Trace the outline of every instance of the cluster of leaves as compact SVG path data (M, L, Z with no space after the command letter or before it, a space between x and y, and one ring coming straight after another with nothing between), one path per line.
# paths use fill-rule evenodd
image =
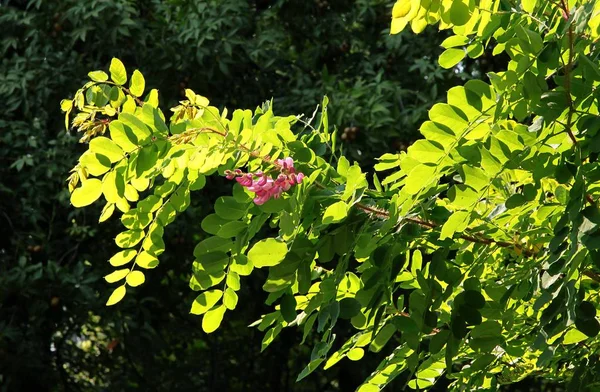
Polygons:
M597 150L598 110L596 87L600 81L596 41L599 36L600 1L525 1L513 3L497 0L399 0L393 11L392 32L398 33L409 24L418 33L429 24L452 31L439 62L446 68L458 63L467 55L476 58L489 48L510 57L506 71L488 73L490 83L474 80L448 90L447 103L434 104L420 130L424 137L402 153L381 155L372 178L373 189L359 166L336 154L336 134L329 129L325 99L321 116L310 132L291 132L296 117L276 117L269 104L255 110L221 111L190 90L167 124L152 92L139 99L134 78L126 89L122 63L113 59L110 79L102 71L89 74L93 80L77 93L74 101L63 101L63 109L99 113L108 127L103 136L93 138L71 177L73 205L85 206L101 198L106 201L101 220L108 218L118 207L126 230L116 237L116 245L124 249L110 260L116 266L131 264L106 276L108 282L125 282L112 291L108 304L122 300L127 287L143 283L141 270L155 267L164 248L163 228L190 204L190 192L203 188L206 176L240 168L269 172L275 159L291 156L307 179L281 198L256 207L249 192L236 185L231 196L222 196L200 226L210 236L197 244L190 288L201 292L191 306L191 313L201 315L204 332L217 330L227 311L236 308L242 277L266 267L269 272L263 287L272 310L254 324L264 332L263 349L286 328L300 326L306 337L314 328L320 336L299 381L323 364L326 369L345 358L357 362L368 351L389 353L358 390L362 392L377 391L401 376L412 389L428 389L444 374L455 390L493 390L533 374L555 380L570 380L569 390L588 390L598 383L596 353L600 324L596 317L600 223ZM357 332L343 344L336 342L336 326L347 319ZM276 234L259 230L268 225ZM83 128L84 140L93 128Z

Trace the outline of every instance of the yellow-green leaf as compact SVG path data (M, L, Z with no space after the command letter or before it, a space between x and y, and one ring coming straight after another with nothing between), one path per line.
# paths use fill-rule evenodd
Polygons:
M91 204L95 201L101 196L102 192L102 182L98 179L89 179L84 181L83 180L81 187L75 189L71 195L70 201L73 206L78 208L86 206Z
M275 266L282 261L287 253L287 245L283 242L277 240L273 238L269 238L260 241L254 245L248 253L248 258L253 265L253 266L258 268Z
M110 160L106 157L102 155L96 154L88 149L79 159L81 165L86 169L88 173L94 176L99 176L107 172L111 168L111 164Z
M130 262L134 258L137 253L138 252L134 249L128 249L121 251L116 254L109 259L109 261L111 265L116 267L124 265Z
M134 70L134 71L131 78L130 85L130 90L131 94L137 97L139 97L143 94L145 87L145 80L142 74L138 70Z
M206 291L197 296L192 305L190 312L191 314L200 315L205 313L211 309L221 298L223 295L223 291L218 289L214 289L212 290Z
M92 81L100 82L104 82L108 80L108 75L103 71L99 70L97 71L93 71L88 73L88 75Z
M211 333L218 329L223 319L224 313L225 315L226 310L225 306L222 305L205 313L203 317L202 324L202 329L207 333Z
M521 0L522 9L526 12L532 14L537 4L537 0Z
M110 122L109 127L111 139L120 147L126 152L132 152L138 148L137 144L137 140L133 132L129 126L125 126L125 124L118 120L114 120Z
M324 213L323 218L323 224L330 224L339 222L346 218L348 211L348 206L344 201L339 201L329 206L328 206Z
M456 66L459 62L463 60L466 54L465 50L463 49L450 48L445 50L439 57L439 62L440 66L446 69L452 68L452 67Z
M64 112L70 111L71 110L73 105L73 101L68 99L62 99L60 103L61 110Z
M123 279L129 274L130 270L126 268L124 269L120 269L113 272L109 274L104 277L107 282L109 283L113 283Z
M444 224L441 229L440 240L453 237L454 233L463 231L467 226L469 222L469 212L465 211L455 211L450 217Z
M145 276L143 272L139 271L133 271L127 275L126 280L126 281L129 286L136 287L144 283L145 281Z
M123 285L118 287L113 291L106 304L106 306L111 306L121 301L124 297L126 293L126 289L125 285Z
M125 190L124 195L127 200L134 202L139 200L139 196L138 192L134 186L129 184L125 184Z
M450 13L450 20L454 25L459 26L465 25L469 20L471 18L471 14L468 3L468 0L453 0L449 11Z
M102 187L102 191L105 197L108 202L115 203L124 196L125 185L124 180L122 175L116 171L111 171L103 178Z
M95 138L90 141L90 150L95 153L107 157L112 164L120 160L124 157L124 153L122 149L114 142L110 139L104 136L100 136Z
M347 356L350 360L355 361L357 361L363 358L364 354L364 349L363 349L359 347L356 347L354 348L348 352Z
M142 251L137 257L135 263L140 267L146 269L151 269L156 267L159 263L158 259L154 256L145 251Z
M567 345L577 343L582 341L588 339L588 336L578 330L574 328L573 328L566 333L563 341L563 344Z
M415 195L421 191L425 187L435 180L436 166L432 165L421 164L417 166L410 172L405 180L405 184L404 189L407 193L411 195Z
M238 297L234 290L233 289L228 287L225 292L223 298L223 303L227 309L232 310L237 306L238 301Z
M101 223L107 220L111 217L115 210L115 204L113 203L107 203L104 207L99 218L99 223Z
M127 79L127 75L125 67L123 63L117 58L113 58L110 65L109 69L112 81L118 85L122 85L126 83Z
M128 248L132 247L141 241L144 237L144 230L128 230L117 235L115 241L118 246L122 248Z

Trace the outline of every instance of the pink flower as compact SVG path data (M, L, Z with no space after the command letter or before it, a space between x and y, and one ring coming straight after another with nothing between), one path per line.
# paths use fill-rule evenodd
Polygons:
M276 178L274 179L260 171L253 173L244 173L239 169L225 171L227 180L235 178L238 183L250 191L255 193L254 203L258 205L262 205L272 198L278 199L284 191L288 191L292 186L301 183L304 177L303 173L296 173L294 166L294 160L290 157L277 160L275 165L279 172Z
M239 177L236 177L236 181L242 185L242 186L247 187L251 185L252 183L252 175L250 174L245 174Z

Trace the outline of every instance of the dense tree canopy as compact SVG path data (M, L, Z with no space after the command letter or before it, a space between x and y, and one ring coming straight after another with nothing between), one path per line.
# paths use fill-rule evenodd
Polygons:
M381 361L358 388L360 392L378 391L395 381L412 389L430 389L440 380L454 390L495 390L531 375L568 383L568 390L593 390L598 384L597 336L600 328L596 315L600 222L596 133L599 113L595 86L600 82L597 41L600 34L600 1L400 0L392 7L392 35L409 28L420 34L429 24L451 32L443 41L439 63L443 68L462 67L487 52L506 55L506 67L488 72L486 81L475 79L448 90L446 102L433 105L419 131L424 136L403 152L382 154L369 175L339 149L339 135L329 124L327 96L315 116L281 115L271 101L253 110L212 106L206 97L186 88L185 97L167 114L161 110L158 90L147 89L143 75L114 57L107 71L89 72L90 80L60 107L87 147L69 176L70 204L81 208L102 200L101 222L119 218L123 227L115 239L115 252L109 260L114 269L103 278L113 286L106 305L113 306L135 294L148 278L161 278L165 228L189 207L195 192L205 189L209 178L226 178L235 184L230 192L218 197L201 222L188 285L198 296L188 304L191 314L200 316L202 330L210 335L242 305L237 293L251 277L260 276L267 307L253 326L264 332L261 348L266 349L287 328L300 328L304 340L311 335L311 354L297 380L345 362L379 357Z
M379 359L367 359L372 365L343 363L325 373L312 375L302 383L293 382L310 356L310 348L298 346L302 337L284 330L268 350L258 353L263 333L246 325L267 309L260 300L265 276L247 277L239 295L245 307L236 309L234 318L228 317L217 332L208 336L201 330L201 320L187 313L195 295L188 287L194 246L204 237L197 223L212 212L210 206L219 196L231 192L231 182L211 177L204 191L195 195L189 208L165 232L166 253L161 255L160 278L150 278L116 309L106 307L106 283L102 277L110 272L119 220L96 225L99 209L72 210L64 179L84 148L76 146L77 136L64 132L64 120L60 115L60 100L76 92L90 69L108 69L112 56L121 58L130 72L135 68L143 70L147 85L160 89L161 107L165 112L185 97L186 87L206 95L219 107L255 107L271 96L278 112L303 113L308 120L326 93L330 97L329 118L331 133L337 127L337 145L350 157L369 167L381 153L398 151L413 141L430 105L442 99L447 88L494 65L491 57L466 64L465 72L445 71L436 62L443 38L430 31L421 37L408 34L389 36L389 20L392 4L384 0L307 2L289 1L173 1L87 0L51 1L1 0L0 5L0 95L4 106L0 118L0 216L2 236L0 243L0 390L235 390L262 388L273 390L349 390L360 384ZM339 337L351 331L338 329Z

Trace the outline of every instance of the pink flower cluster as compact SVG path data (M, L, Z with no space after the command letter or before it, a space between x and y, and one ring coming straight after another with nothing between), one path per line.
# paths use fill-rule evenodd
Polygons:
M290 157L283 159L278 159L275 165L279 172L276 179L260 171L253 173L245 173L238 169L234 171L226 170L225 173L227 179L235 179L241 185L250 191L255 193L254 203L258 205L262 205L272 198L278 199L283 192L289 190L293 185L301 183L304 177L304 173L296 173L294 166L294 160Z

